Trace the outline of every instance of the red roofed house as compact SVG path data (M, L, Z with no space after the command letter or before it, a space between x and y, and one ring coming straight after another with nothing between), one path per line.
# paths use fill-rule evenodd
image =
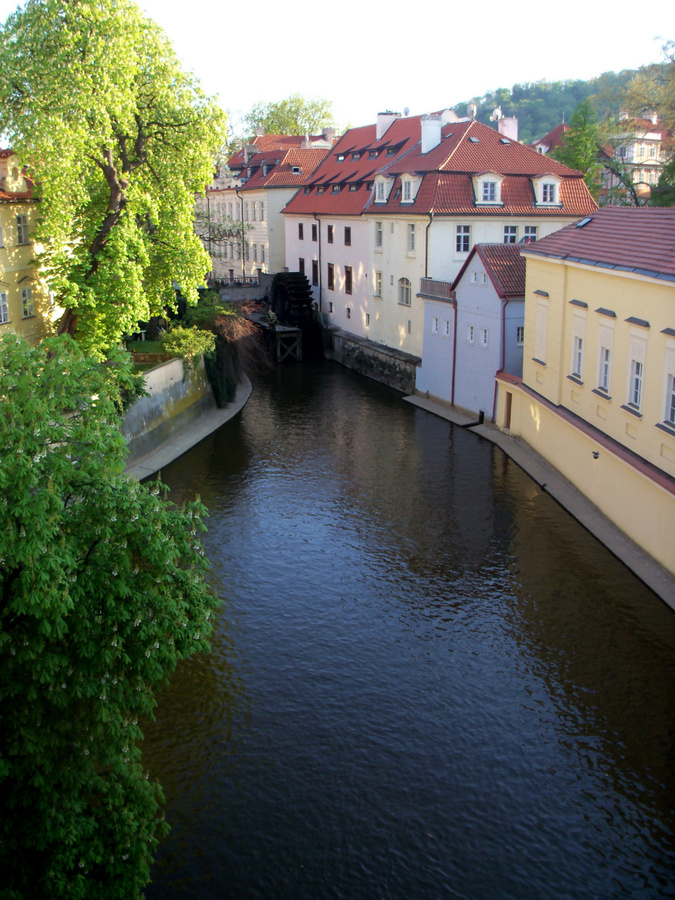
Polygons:
M216 180L196 206L200 212L198 228L212 257L214 277L221 280L256 276L259 272L280 272L285 266L285 232L281 211L297 190L315 170L335 142L331 129L319 137L259 135L229 160L227 178Z
M10 332L20 333L32 343L36 343L49 332L63 311L55 307L45 284L40 278L32 262L35 253L31 235L34 229L36 206L32 196L32 183L24 174L17 158L11 149L0 150L0 335Z
M522 244L475 244L446 297L425 300L425 310L422 364L417 370L416 390L475 414L482 412L488 420L494 418L497 393L495 377L498 372L506 372L517 377L522 377L524 319L525 261L521 254Z
M564 137L570 126L565 123L561 123L553 129L546 135L531 145L538 153L546 155L552 150L562 145L564 140Z
M675 208L606 207L538 242L521 248L526 260L526 283L523 380L500 374L497 425L522 438L587 496L610 520L671 573L675 572L675 325Z
M286 221L287 267L293 271L303 267L311 280L323 319L343 332L419 357L423 349L424 297L444 296L476 242L514 242L537 239L596 209L580 174L473 120L460 120L449 109L437 115L404 118L395 113L379 113L376 124L348 130L284 211Z

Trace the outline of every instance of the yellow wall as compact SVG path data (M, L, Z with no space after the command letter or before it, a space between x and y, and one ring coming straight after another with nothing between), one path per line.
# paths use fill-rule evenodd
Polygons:
M675 477L675 429L665 422L667 359L675 354L675 335L663 331L675 331L675 284L646 276L527 255L525 330L523 384L529 391L502 378L499 385L497 424L524 439L594 503L620 529L671 572L675 573L675 494L667 487L667 477ZM645 350L641 402L638 410L629 405L630 368L636 340ZM611 338L611 368L608 391L600 390L600 336L602 328ZM537 307L542 300L548 306L545 351L537 341ZM575 332L583 337L583 364L580 377L574 377L573 349ZM651 464L664 478L662 484L641 471L641 459ZM631 317L647 321L649 327L625 321ZM507 423L507 395L511 396L510 419ZM537 362L537 351L546 358ZM569 412L579 419L570 420Z
M53 329L53 323L63 311L53 307L46 285L40 278L32 262L36 250L31 236L35 228L36 204L32 202L5 201L0 201L0 231L2 239L0 250L0 293L6 294L9 319L7 323L0 323L0 334L11 332L19 333L35 344ZM13 156L8 160L3 160L2 171L3 176L2 188L9 192L25 192L27 186ZM17 219L19 215L26 215L28 222L28 243L19 245ZM24 288L30 288L32 293L32 315L24 316L21 293Z
M629 273L527 256L525 335L523 382L553 403L561 405L667 473L675 477L675 429L665 425L666 358L668 350L675 350L675 337L664 333L665 328L675 330L675 283ZM632 338L644 343L645 351L641 408L630 410L629 386ZM549 293L545 366L535 361L537 307L540 297L535 290L545 290ZM610 382L608 392L599 387L600 333L602 328L612 332ZM583 346L583 368L581 378L573 381L572 360L575 316L584 323ZM625 321L632 317L650 322L648 328ZM598 309L610 310L615 316L599 314Z

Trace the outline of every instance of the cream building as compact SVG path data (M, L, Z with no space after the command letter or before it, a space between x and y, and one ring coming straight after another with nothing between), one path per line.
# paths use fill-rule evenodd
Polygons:
M497 425L526 441L551 463L627 535L669 571L675 572L675 321L675 209L606 207L523 250L527 263L523 381L500 375Z
M35 249L31 236L34 230L36 213L36 204L32 197L32 184L25 176L15 154L10 150L1 150L0 155L0 334L11 332L20 333L32 343L38 343L40 339L52 331L54 322L62 312L54 307L45 284L39 278L33 262Z

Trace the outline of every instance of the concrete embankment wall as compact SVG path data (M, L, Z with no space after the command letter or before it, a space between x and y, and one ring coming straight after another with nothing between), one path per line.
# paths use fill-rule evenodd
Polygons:
M169 439L177 432L183 430L201 415L216 408L211 388L205 373L202 360L194 369L185 371L183 363L180 359L172 359L148 371L145 377L146 388L150 396L141 398L132 405L126 413L122 429L129 446L129 463L145 455Z
M324 328L324 355L329 359L336 361L349 368L407 394L414 393L417 366L421 363L420 358L376 343L341 330Z

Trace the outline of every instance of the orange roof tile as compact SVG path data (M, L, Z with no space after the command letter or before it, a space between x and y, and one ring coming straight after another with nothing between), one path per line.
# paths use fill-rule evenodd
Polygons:
M507 140L493 129L474 121L451 122L443 127L441 143L424 155L421 151L421 116L397 119L378 142L375 125L351 129L341 138L314 173L306 185L287 205L285 212L294 214L361 215L365 213L440 214L570 216L583 216L597 208L580 174L520 143ZM490 170L505 176L502 185L503 207L485 207L475 204L471 176ZM542 207L535 204L531 178L551 174L560 178L562 207ZM413 203L402 203L399 176L405 172L424 177ZM386 203L373 203L372 184L378 173L396 178Z

